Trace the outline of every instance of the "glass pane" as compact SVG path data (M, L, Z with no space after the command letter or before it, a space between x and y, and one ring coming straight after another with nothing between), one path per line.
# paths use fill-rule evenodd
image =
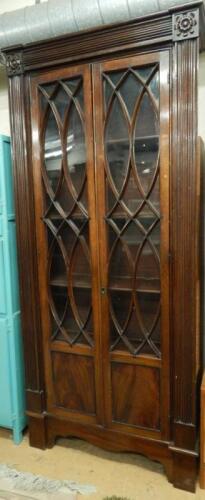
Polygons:
M133 264L134 264L135 258L139 250L139 248L143 241L144 237L144 236L143 232L139 230L137 226L134 222L130 222L123 234L122 237L122 242L124 243L125 247L129 253L130 256Z
M51 287L51 295L53 303L50 304L53 317L53 332L51 333L55 333L63 323L65 314L66 314L67 302L68 302L67 297L67 292L65 288L61 287Z
M132 118L133 112L137 103L137 101L143 89L142 85L136 77L131 73L127 77L123 84L121 85L120 89L120 93L126 106L131 118Z
M146 242L140 254L139 259L137 264L136 285L136 289L144 289L159 290L160 282L160 269L158 260L153 249L150 244Z
M49 101L56 92L58 88L58 86L55 81L54 83L46 84L39 88L42 89L42 94L41 92L40 98L41 108L44 113L50 106ZM46 93L47 97L43 94Z
M126 119L120 104L119 100L115 97L113 101L113 102L110 114L108 118L107 128L106 133L106 141L107 143L114 142L121 140L123 142L127 143L129 140L128 129ZM124 145L127 147L127 144Z
M91 303L92 305L91 296L91 289L86 289L82 288L76 289L76 287L73 291L74 298L77 312L75 312L79 323L84 327L87 329L88 321L90 321L89 322L90 330L92 327L92 323L93 322L88 320L90 319L91 313Z
M53 82L55 83L44 84L42 87L46 92L49 98L52 98L53 94L54 96L56 89L57 91L58 86L57 82Z
M91 286L91 273L89 259L89 250L83 236L81 236L81 241L80 243L79 238L72 255L71 268L72 269L71 274L71 281L74 286L80 285L86 288Z
M112 107L108 120L106 131L106 136L105 140L107 156L108 164L111 176L113 180L115 186L118 192L120 192L123 186L127 172L128 167L129 151L130 147L129 143L129 139L126 121L121 108L118 100L115 97Z
M136 295L136 299L139 309L141 317L141 319L145 328L147 332L151 331L152 328L156 319L159 308L160 300L160 294L152 293L145 293L137 292Z
M111 96L113 95L113 91L114 91L112 86L105 80L104 81L104 91L105 105L106 109L109 105Z
M122 78L125 75L126 71L114 71L109 74L109 78L113 84L114 86L118 86L119 83Z
M84 101L83 86L83 82L81 78L77 78L77 79L63 81L66 86L68 90L68 95L70 95L71 94L74 98L74 102L77 102L81 109L82 112L84 109Z
M61 250L58 244L54 243L51 248L52 248L51 259L50 274L49 278L51 283L54 284L62 284L66 285L67 283L67 274L65 261Z
M150 233L150 232L152 228L152 235L154 231L154 229L153 228L157 222L158 219L157 218L153 213L149 207L150 206L146 205L143 210L140 211L139 215L135 220L143 229L145 235L145 232ZM160 236L159 231L160 227L159 225L158 228L158 232L160 238Z
M159 127L158 118L154 108L150 97L146 93L142 100L136 120L135 135L135 159L136 167L140 182L145 194L148 192L153 182L154 177L158 167L159 138Z
M84 110L84 98L83 89L83 85L81 85L77 92L75 94L75 99L77 100L79 107L80 105L81 112L85 111Z
M158 137L148 138L145 137L142 141L141 139L135 141L135 156L136 166L139 177L140 182L145 193L147 193L150 187L153 180L154 175L156 171L158 164L159 139Z
M135 133L135 140L148 137L152 138L159 135L159 126L158 117L152 103L150 96L146 92L142 99L139 110L137 115Z
M82 82L82 79L80 78L75 78L73 79L65 80L64 83L65 84L72 95L75 95L78 88L79 88L80 82Z
M123 200L125 204L129 211L133 214L137 211L142 203L143 199L140 191L138 187L136 179L134 176L133 169L130 169L128 179L125 190L124 191Z
M155 294L136 292L136 305L132 302L132 297L130 293L112 291L110 295L110 300L112 309L110 322L111 338L111 349L130 350L133 354L140 349L140 354L153 354L153 348L156 355L160 345L160 323L159 319L160 309L160 294ZM149 341L145 341L145 333L148 335Z
M140 78L144 80L144 83L146 83L150 76L153 71L153 66L147 66L149 67L138 68L134 70L137 76L139 75Z
M52 322L52 336L53 340L63 340L72 345L78 343L88 344L93 345L93 332L92 313L90 305L90 300L91 290L90 292L83 290L78 290L78 292L74 292L72 299L70 301L66 288L58 287L51 287L51 292L53 304L51 304Z
M47 231L48 253L48 299L52 330L52 340L67 342L69 345L82 344L89 346L94 345L92 309L92 290L90 260L89 219L85 207L87 207L87 186L86 153L84 125L84 110L83 81L81 77L64 80L60 80L39 88L41 95L42 124L44 125L44 136L45 166L49 182L54 191L49 190L44 178L42 178L45 196L45 212L43 218ZM47 99L43 94L44 89L48 95ZM66 159L62 151L67 152Z
M57 93L57 94L53 100L54 102L61 119L63 122L65 115L65 113L70 103L70 99L62 87L60 87Z
M152 243L154 246L156 252L158 256L158 260L160 257L160 224L158 223L152 230L149 238Z
M57 229L61 222L61 216L59 212L58 211L57 206L53 206L51 203L50 197L47 195L45 196L46 200L46 204L45 202L46 210L45 219L47 219L51 221L53 226Z
M116 204L116 199L110 186L107 177L106 179L106 206L108 211L109 211L113 209L115 204Z
M83 128L80 116L74 104L72 104L68 118L67 148L67 165L70 176L74 187L77 194L78 195L82 187L86 173L86 153L85 140Z
M113 312L113 314L112 318L116 328L120 328L123 333L123 331L126 323L129 316L129 310L132 305L132 294L127 292L127 293L120 291L110 291L110 300Z
M106 79L104 79L104 90L105 102L105 106L108 107L110 103L110 99L113 94L116 87L120 80L124 75L124 71L118 71L116 72L111 72L108 77L108 74Z
M59 181L62 164L62 149L59 130L53 113L51 109L48 114L45 137L45 152L44 156L45 160L45 164L49 182L54 192L56 189Z
M157 67L150 67L133 68L107 75L117 86L116 91L120 99L113 95L108 86L104 85L105 93L105 100L110 102L105 115L106 130L105 144L110 173L116 189L114 190L109 175L106 176L106 197L109 271L108 278L108 297L110 309L110 350L122 349L134 355L145 353L160 356L160 208L159 177L159 80ZM150 88L149 94L146 85Z
M114 252L110 263L109 274L109 287L119 289L132 289L133 274L129 264L128 258L124 249L120 243L118 243Z
M160 185L159 168L159 163L158 166L158 172L157 177L155 181L154 185L151 191L149 198L149 203L150 201L155 210L157 210L158 214L160 213Z
M63 178L60 189L58 191L57 201L60 205L66 214L67 214L71 211L75 204L75 201L64 178Z
M158 103L159 99L159 72L157 72L153 77L149 85L149 87L154 97L157 101Z

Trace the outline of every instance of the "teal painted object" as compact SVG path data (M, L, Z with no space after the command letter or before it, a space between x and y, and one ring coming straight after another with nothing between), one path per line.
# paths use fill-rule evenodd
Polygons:
M15 216L13 196L13 186L11 156L10 138L5 136L0 135L0 426L12 429L14 441L18 445L22 439L22 431L26 425L25 408L24 373L23 355L21 331L21 323L19 297L16 240Z

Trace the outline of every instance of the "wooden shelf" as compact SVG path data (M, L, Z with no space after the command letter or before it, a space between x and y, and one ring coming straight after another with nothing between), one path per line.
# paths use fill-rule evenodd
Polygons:
M145 294L149 294L158 295L162 292L159 290L149 289L145 289L137 288L136 291L138 293ZM108 289L112 291L128 292L132 292L134 290L130 287L118 287L114 285L115 286L109 286Z
M141 220L139 219L146 220L152 220L157 218L157 215L154 214L154 211L152 215L151 215L144 213L144 214L140 212L137 216L132 219L130 217L130 221L133 220ZM129 220L129 216L124 213L118 213L114 214L110 217L105 217L105 219L106 221L118 219L116 220L123 220L127 221ZM156 205L154 208L159 211L160 210L160 206L156 207Z
M126 220L126 221L130 218L124 213L119 213L115 214L111 217L104 217L105 220L113 220L117 219L122 220ZM150 220L154 219L157 217L153 212L153 216L149 215L145 213L140 213L135 217L133 218L139 220L141 219L146 220L144 219ZM59 214L60 215L55 214L57 215L48 216L43 218L43 220L65 220L64 217ZM80 215L75 215L68 218L68 220L89 220L89 217L84 216L86 215L82 215L78 214ZM155 209L159 211L160 209L160 207L156 207L155 205Z
M82 276L81 279L74 279L74 281L72 283L73 288L81 288L90 289L92 288L92 284L85 280L84 282ZM68 282L66 278L62 277L60 277L50 280L50 285L58 287L68 288Z
M76 220L80 220L84 221L89 220L89 217L85 215L73 215L69 217L64 217L59 214L60 215L56 214L55 215L49 216L44 217L43 220L63 220L61 221L68 219L66 220L70 220L74 221L76 218Z
M110 284L108 288L113 291L117 290L122 291L132 291L133 289L130 285L132 278L129 276L112 276L112 282L110 279ZM160 292L160 280L158 279L151 280L153 281L153 287L150 286L150 279L147 281L149 281L146 285L146 278L140 277L141 278L138 277L143 284L136 289L137 292L146 293L155 293L159 294Z
M153 135L151 136L147 136L139 137L135 138L132 142L141 142L152 141L156 139L160 140L159 139L159 135ZM125 143L130 144L130 142L129 138L122 138L118 139L111 139L104 141L105 143L105 145L110 144Z
M132 292L133 288L130 286L127 286L125 282L129 280L125 278L124 283L125 283L122 287L123 280L121 280L117 283L108 286L108 290L113 291L128 292ZM68 283L65 277L59 277L50 281L50 285L53 286L62 288L66 288L68 287ZM74 280L72 283L72 288L90 289L92 288L92 284L89 284L88 281L83 281L81 276L81 280ZM162 292L158 289L144 288L137 288L136 291L137 293L158 295Z

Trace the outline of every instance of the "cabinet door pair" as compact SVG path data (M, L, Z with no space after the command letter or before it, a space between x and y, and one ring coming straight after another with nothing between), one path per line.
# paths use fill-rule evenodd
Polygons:
M81 422L98 424L121 431L168 439L169 431L168 421L170 396L169 377L169 74L169 56L167 52L158 52L48 71L31 79L31 97L36 226L39 274L39 293L42 323L42 345L44 356L47 399L47 412Z

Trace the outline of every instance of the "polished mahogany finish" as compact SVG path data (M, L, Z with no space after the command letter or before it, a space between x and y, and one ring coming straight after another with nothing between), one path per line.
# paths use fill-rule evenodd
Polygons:
M51 447L58 436L77 436L109 450L138 452L163 463L169 479L177 487L194 492L197 471L198 405L201 374L200 327L200 217L201 167L197 131L197 73L199 48L204 49L204 10L201 1L129 22L62 37L57 39L4 50L8 72L12 132L21 292L26 370L27 410L31 445L42 448Z

